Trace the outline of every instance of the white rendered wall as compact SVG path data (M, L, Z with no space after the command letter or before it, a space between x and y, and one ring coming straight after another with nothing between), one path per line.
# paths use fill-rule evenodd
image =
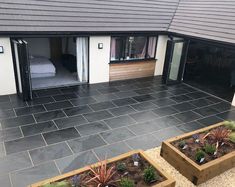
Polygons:
M3 46L4 50L4 53L0 53L0 95L12 94L16 93L16 88L14 72L13 64L11 47L9 38L0 38L0 46Z
M167 44L168 36L163 35L159 35L158 38L158 40L156 52L156 56L155 58L157 59L155 69L154 75L156 76L158 75L162 75L164 66L166 50Z
M109 80L109 72L110 52L110 47L111 37L109 36L92 36L90 37L89 50L89 81L91 84L95 83L108 82ZM103 49L98 49L98 44L101 43L103 44Z

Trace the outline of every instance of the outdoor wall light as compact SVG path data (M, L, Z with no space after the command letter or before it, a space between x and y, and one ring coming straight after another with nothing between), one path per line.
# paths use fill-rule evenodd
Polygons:
M103 49L103 43L98 43L98 49Z
M4 53L4 49L3 46L0 46L0 53Z

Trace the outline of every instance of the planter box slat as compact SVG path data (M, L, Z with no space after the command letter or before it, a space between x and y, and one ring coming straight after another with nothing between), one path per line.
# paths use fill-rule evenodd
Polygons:
M188 133L172 138L163 142L162 145L161 152L161 156L166 160L182 174L192 182L197 185L202 183L222 173L227 170L232 168L235 167L235 151L232 152L225 155L221 157L204 164L200 165L199 165L189 158L183 153L170 143L183 139L184 139L198 133L202 133L203 132L220 126L224 124L223 123L219 123L214 125L204 128Z
M174 187L175 185L175 180L171 178L168 174L164 172L158 164L157 164L151 159L141 150L134 150L116 157L109 159L108 158L108 163L112 163L126 158L129 157L134 154L139 154L155 168L166 180L158 184L150 186L153 187ZM41 187L42 185L54 182L60 181L73 176L84 172L89 171L89 167L87 166L80 169L76 170L48 179L45 180L31 185L28 187ZM100 165L100 163L95 163L97 164L93 164L92 167L96 167Z

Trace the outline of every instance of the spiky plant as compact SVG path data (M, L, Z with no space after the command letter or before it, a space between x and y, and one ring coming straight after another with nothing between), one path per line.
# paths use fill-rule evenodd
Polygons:
M115 166L107 167L107 160L104 160L99 162L99 166L94 167L90 166L90 177L87 181L86 184L88 185L92 185L98 187L104 187L108 185L111 185L116 186L116 183L117 181L113 179L113 178L116 173Z
M218 150L218 147L223 143L224 143L228 142L230 133L231 133L231 130L229 130L221 126L222 127L218 127L214 129L213 129L204 136L203 139L209 138L211 140L216 144L216 150Z

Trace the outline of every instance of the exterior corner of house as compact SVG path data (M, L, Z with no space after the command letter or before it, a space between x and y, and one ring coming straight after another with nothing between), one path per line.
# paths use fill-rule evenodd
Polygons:
M0 37L0 46L2 46L4 51L4 52L0 54L0 95L15 94L16 92L16 86L15 79L13 62L12 55L10 40L10 38L6 37Z
M90 37L89 48L89 83L92 84L96 83L109 82L109 72L110 52L110 48L111 36L92 36ZM97 48L99 44L103 44L103 48L101 49Z

